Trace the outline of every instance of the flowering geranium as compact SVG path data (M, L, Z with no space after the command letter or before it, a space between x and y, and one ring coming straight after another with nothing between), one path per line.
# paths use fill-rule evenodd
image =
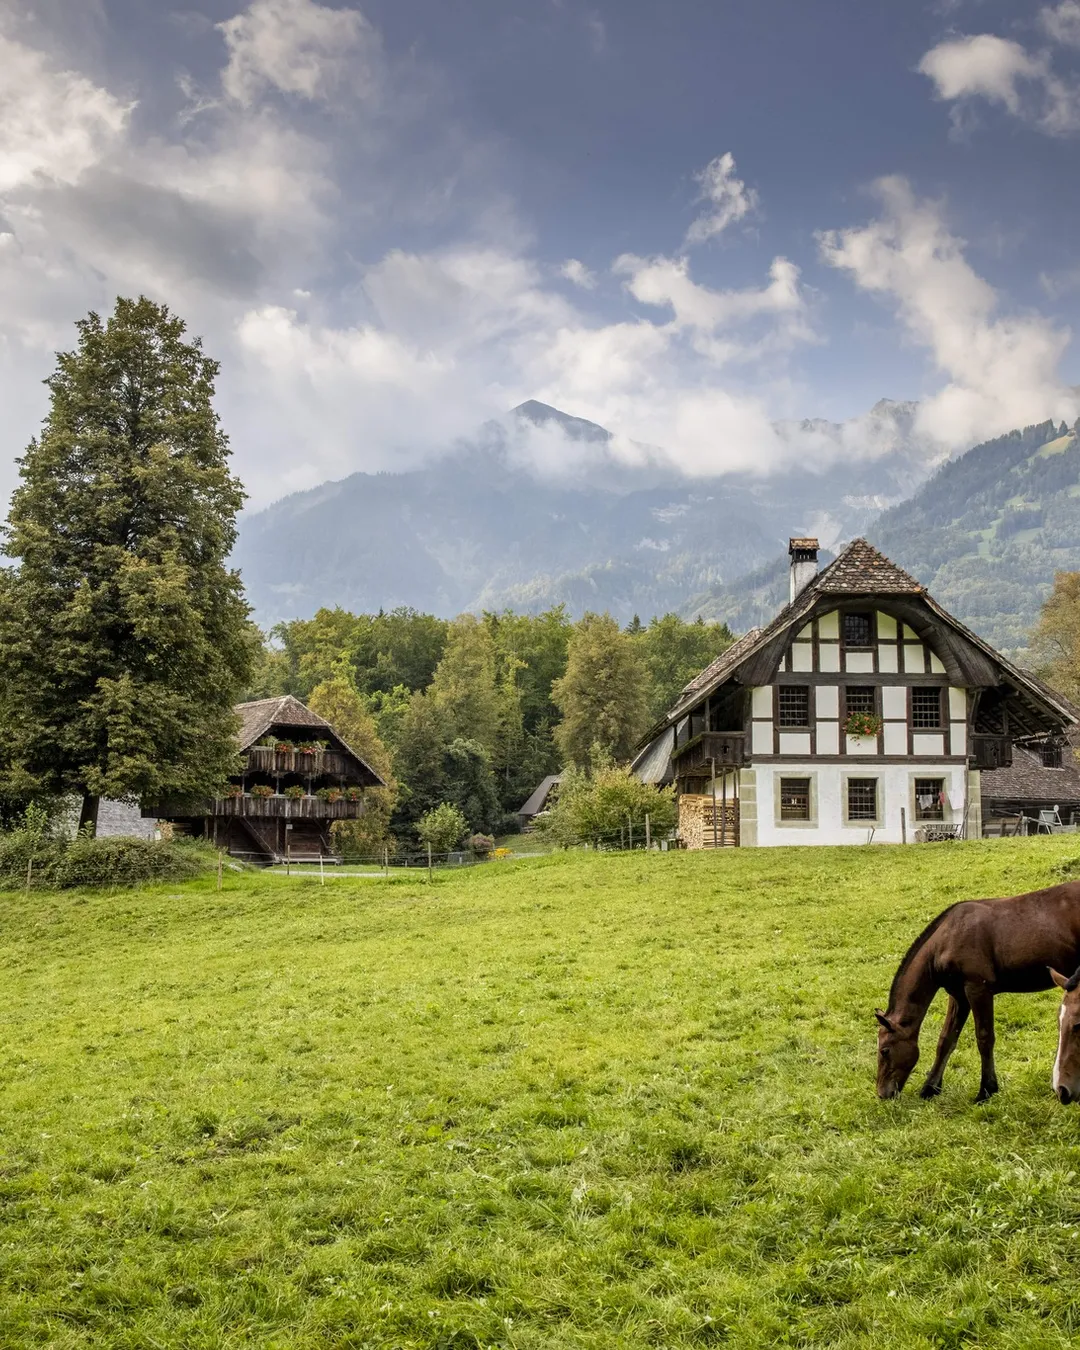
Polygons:
M850 713L844 724L845 735L857 738L876 738L882 728L882 719L874 713L857 711Z
M251 787L251 797L259 799L266 799L274 795L274 789L271 785L257 784Z

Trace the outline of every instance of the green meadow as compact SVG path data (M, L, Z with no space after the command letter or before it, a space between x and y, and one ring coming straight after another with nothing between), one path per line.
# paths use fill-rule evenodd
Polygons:
M487 864L458 874L329 880L252 875L118 893L10 893L0 897L0 1347L412 1347L440 1350L735 1346L1072 1347L1080 1336L1080 1111L1059 1107L1049 1087L1056 1033L1057 992L998 999L1000 1097L976 1107L977 1059L968 1027L938 1101L874 1098L874 1012L909 941L942 907L967 896L1012 894L1080 873L1080 843L1064 837L937 846L557 856ZM937 1003L924 1032L924 1070L943 1010Z

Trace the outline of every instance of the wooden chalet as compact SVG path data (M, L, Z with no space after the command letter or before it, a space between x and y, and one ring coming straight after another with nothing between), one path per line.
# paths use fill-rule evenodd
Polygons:
M906 841L980 835L982 827L983 781L1013 767L1016 746L1035 758L1062 744L1078 716L1068 701L1002 656L935 602L924 586L864 541L857 538L819 573L816 538L791 539L790 601L765 628L751 630L690 682L665 718L650 732L632 767L643 781L677 786L680 839L686 847ZM1001 782L1002 792L1021 785Z
M1044 829L1048 832L1080 823L1080 728L1071 728L1064 738L1054 737L1037 744L1015 746L1011 765L982 773L981 789L984 834L1036 833Z
M334 857L330 832L333 821L358 819L365 811L365 790L386 785L379 776L341 737L329 723L291 695L238 704L240 765L223 797L210 801L143 805L143 815L170 821L182 832L211 840L234 855L269 865L290 858L304 860Z

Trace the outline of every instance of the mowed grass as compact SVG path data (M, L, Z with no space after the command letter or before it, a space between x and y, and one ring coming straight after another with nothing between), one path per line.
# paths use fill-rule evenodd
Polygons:
M449 877L319 882L258 876L115 894L0 896L0 1343L5 1347L469 1347L926 1346L1069 1346L1080 1336L1080 1113L1058 1106L1048 1085L1056 1034L1056 992L998 999L1000 1097L976 1108L977 1058L967 1029L940 1100L874 1098L875 1004L884 1004L896 961L927 920L957 898L1019 892L1078 872L1078 841L1061 838L910 848L792 849L673 855L559 856L479 867ZM925 1069L943 1009L936 1004L924 1034Z

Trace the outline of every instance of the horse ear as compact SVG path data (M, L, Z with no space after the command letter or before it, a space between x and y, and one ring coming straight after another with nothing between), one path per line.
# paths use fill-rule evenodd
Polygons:
M879 1009L875 1009L875 1018L881 1026L890 1032L895 1032L895 1028L886 1015Z
M1070 983L1070 978L1063 975L1052 968L1048 968L1052 979L1055 985L1064 990L1067 989Z
M1078 968L1070 978L1065 986L1066 992L1073 992L1080 984L1080 968Z

